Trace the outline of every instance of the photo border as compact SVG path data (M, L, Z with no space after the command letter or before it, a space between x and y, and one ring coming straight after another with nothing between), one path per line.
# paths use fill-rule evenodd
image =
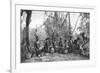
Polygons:
M13 29L12 29L12 19L13 17L12 17L13 10L11 6L11 11L10 11L11 18L10 19L11 21L10 22L11 22L10 28L11 28L10 30L10 35L11 35L10 40L11 42L10 42L11 49L10 49L11 53L10 53L10 56L11 56L11 61L10 62L11 65L10 64L11 72L16 72L17 68L16 68L17 63L16 63L16 56L17 56L17 53L16 52L17 49L16 49L16 5L23 5L23 4L14 4L15 5L15 60L13 61L13 59L14 57L12 57L13 54L14 54L12 49L12 42L13 41L12 38L13 36L12 35L14 35L12 32ZM94 10L94 8L85 8L85 7L83 7L84 9L91 9ZM43 6L43 5L32 5L32 6ZM55 6L46 6L44 5L46 7L55 7ZM58 8L60 7L63 8L63 6L56 6L56 7L58 7ZM31 5L31 4L25 4L25 5ZM79 9L82 9L82 7L79 7ZM68 8L64 6L64 8ZM77 8L76 6L75 8ZM15 65L15 67L13 65ZM71 7L68 7L71 8ZM71 12L69 11L69 12ZM11 5L12 6L12 5ZM73 7L72 8L73 8ZM44 10L45 11L45 10ZM47 10L48 11L48 10ZM53 10L54 11L54 10ZM91 24L91 23L90 23ZM91 33L91 32L90 32ZM14 49L14 48L13 48ZM15 62L14 61L15 61ZM15 63L15 64L14 64Z

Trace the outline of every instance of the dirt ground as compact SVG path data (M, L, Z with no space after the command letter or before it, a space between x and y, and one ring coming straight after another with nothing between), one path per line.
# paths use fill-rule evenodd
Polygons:
M30 59L24 61L27 63L38 62L49 62L62 61L67 61L72 60L70 61L77 60L88 60L90 58L83 56L82 56L78 54L72 54L74 53L66 54L62 54L54 53L52 54L48 53L44 56L40 57L34 57Z

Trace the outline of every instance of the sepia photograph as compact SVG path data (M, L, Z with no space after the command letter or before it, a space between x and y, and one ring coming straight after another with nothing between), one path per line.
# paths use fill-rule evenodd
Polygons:
M90 13L88 12L83 12L61 11L37 10L33 10L21 9L20 12L20 59L21 63L27 63L44 62L51 62L68 61L72 61L89 60L90 58Z

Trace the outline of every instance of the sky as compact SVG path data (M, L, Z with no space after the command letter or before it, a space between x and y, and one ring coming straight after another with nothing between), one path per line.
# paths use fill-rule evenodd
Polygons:
M30 28L35 28L40 26L43 25L45 15L44 17L44 11L32 11L31 24L30 22L29 28L32 29Z
M32 29L40 26L43 25L44 21L46 20L47 16L46 16L44 11L32 11L31 22L29 26L30 30ZM79 15L79 13L70 13L70 18L72 29L73 29L76 23L77 19ZM79 25L79 22L78 21L76 29Z
M45 13L44 11L32 11L31 23L30 24L29 28L35 28L40 26L43 25L43 24L45 20L45 16L46 18ZM71 13L70 16L72 28L74 26L76 22L79 15L79 13Z
M46 20L47 16L46 16L44 11L32 11L31 21L29 27L30 30L34 28L36 28L42 25L43 25L44 21ZM72 28L73 29L76 23L77 19L79 15L79 13L70 13L70 20ZM25 26L25 19L27 15L24 13L22 17L23 19L22 28L26 27ZM80 20L79 21L77 24L77 27L76 28L79 26Z

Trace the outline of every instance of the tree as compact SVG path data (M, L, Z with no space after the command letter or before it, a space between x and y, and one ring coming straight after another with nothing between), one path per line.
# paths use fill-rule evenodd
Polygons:
M29 25L31 20L29 19L31 19L31 15L32 11L30 10L25 10L26 14L27 12L26 24L26 42L28 47L29 45Z
M82 16L80 26L78 27L79 31L84 32L87 37L89 38L90 28L90 14L88 13L81 13L81 18Z
M23 12L25 12L27 16L24 18L26 18L25 21L26 24L23 30L21 28L21 36L22 34L21 39L21 60L25 61L24 60L26 59L26 54L30 52L29 47L29 27L31 15L31 10L21 10L21 17L23 14ZM22 26L22 22L21 20L21 24Z
M21 17L24 11L26 14L27 14L25 22L26 22L26 24L23 30L22 29L23 33L22 32L23 36L24 37L26 37L22 40L26 40L25 41L27 45L28 48L29 44L29 26L31 19L31 15L32 11L30 10L21 10ZM22 20L21 23L22 25Z
M68 14L67 12L65 12L66 14L64 14L64 12L57 12L57 11L51 12L51 15L50 12L46 12L46 15L47 15L47 20L44 22L44 25L46 26L46 31L49 37L52 37L52 39L57 39L61 37L63 37L63 38L68 38L68 35L70 35L68 34L69 32L68 26L69 26L67 22ZM70 26L71 27L71 26ZM71 29L71 28L70 29Z

